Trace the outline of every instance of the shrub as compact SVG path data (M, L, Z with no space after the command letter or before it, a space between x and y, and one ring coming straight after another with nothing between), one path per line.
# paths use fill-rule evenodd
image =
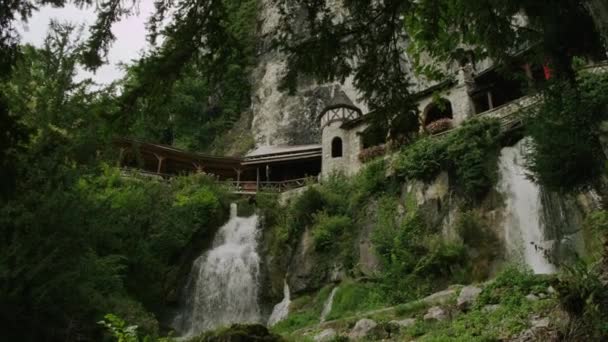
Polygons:
M445 168L448 156L447 157L446 142L441 138L426 137L419 140L404 149L400 154L396 161L395 167L397 174L407 179L416 179L426 181L431 181L438 175L441 170Z
M378 223L372 234L372 242L382 264L384 271L382 277L383 287L389 299L395 303L419 298L432 292L462 273L462 268L466 261L466 254L462 246L443 242L439 235L427 227L419 213L415 211L408 211L401 221L397 214L397 203L393 198L385 197L380 200L378 212Z
M379 146L375 146L364 149L360 152L358 157L361 162L366 163L374 159L384 155L386 154L386 146L384 145L377 145Z
M497 175L497 163L500 134L500 125L497 120L486 119L484 120L471 120L466 122L458 129L443 137L426 137L405 148L400 154L394 165L398 175L407 179L415 179L425 181L432 181L442 170L450 172L455 179L457 185L468 198L477 198L483 195L495 182Z
M510 265L501 271L491 283L486 286L480 295L476 304L479 308L486 305L503 303L518 304L527 300L525 296L531 293L536 293L545 292L551 279L550 276L535 275L529 270L525 270L518 267Z
M334 297L332 309L327 318L329 320L344 318L357 314L357 313L372 310L387 304L386 298L383 294L378 286L374 284L370 284L348 281L339 284L339 288Z
M351 218L344 216L329 216L326 212L322 212L315 215L314 221L315 222L312 228L312 232L315 248L318 251L328 251L339 242L340 236L351 228L353 224Z
M565 267L560 275L558 285L556 286L562 308L568 312L573 319L570 330L572 340L587 340L602 341L608 339L608 314L605 309L608 305L608 297L605 286L602 282L601 277L602 275L600 270L581 261L573 265Z
M598 177L603 172L603 153L597 132L600 122L605 119L608 114L608 74L582 74L577 88L568 83L556 81L546 88L543 94L543 103L528 111L526 118L526 130L535 142L527 155L528 166L534 174L539 182L551 189L560 191L577 189L588 184Z
M312 187L305 191L302 195L298 197L292 202L288 212L291 221L292 231L296 234L302 231L305 227L310 225L313 221L315 213L324 209L326 202L321 193L316 188Z

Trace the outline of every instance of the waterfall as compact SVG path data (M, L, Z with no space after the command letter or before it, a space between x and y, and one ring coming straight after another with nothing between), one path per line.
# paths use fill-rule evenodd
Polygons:
M501 178L498 185L498 190L504 195L506 204L504 226L505 239L508 253L524 262L537 274L555 273L555 267L550 260L553 241L546 238L543 216L543 208L541 200L541 192L539 186L527 177L524 165L524 150L530 140L524 139L512 147L506 147L501 150L499 163Z
M290 290L286 280L284 282L284 297L281 302L274 306L272 313L269 318L267 324L268 326L272 326L279 322L283 320L288 317L289 311L289 306L291 302L290 299Z
M339 287L337 286L332 289L332 290L329 296L324 304L320 319L321 323L325 322L327 317L330 313L332 309L334 297Z
M258 289L260 270L260 258L256 250L258 234L258 219L257 214L247 218L236 217L236 204L231 204L231 218L225 225L221 227L215 236L211 250L201 255L195 260L185 288L185 305L174 321L174 325L178 333L187 336L199 334L200 332L235 323L261 323L261 314L258 302Z

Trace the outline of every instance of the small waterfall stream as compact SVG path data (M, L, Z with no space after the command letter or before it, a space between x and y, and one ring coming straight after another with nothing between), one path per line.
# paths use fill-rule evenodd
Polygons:
M501 177L497 188L505 197L506 207L505 211L504 230L508 253L527 264L535 273L543 274L554 273L556 268L550 260L552 241L547 239L542 217L543 209L541 198L541 191L538 185L528 178L526 174L528 172L524 165L524 153L528 140L524 139L512 147L506 147L501 150L499 165Z
M320 318L320 322L322 323L326 321L327 317L331 312L333 304L334 297L340 287L336 286L332 290L329 296L324 304L322 312Z
M177 331L183 336L191 336L207 330L236 323L260 323L262 319L258 298L260 270L260 258L257 252L258 228L258 219L257 214L247 218L236 217L236 204L231 204L231 219L216 233L211 250L202 255L195 260L185 289L186 301L185 306L175 319L174 324Z
M272 326L281 321L287 317L289 313L289 306L291 302L290 297L290 290L286 280L284 282L284 297L282 301L276 305L275 305L267 323L268 326Z

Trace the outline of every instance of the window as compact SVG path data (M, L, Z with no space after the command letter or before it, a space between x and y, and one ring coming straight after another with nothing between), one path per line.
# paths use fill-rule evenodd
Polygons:
M334 137L332 141L332 158L342 157L343 153L342 139L338 137Z
M451 102L443 98L429 104L425 110L424 121L425 126L431 124L431 123L440 119L452 119L453 115Z

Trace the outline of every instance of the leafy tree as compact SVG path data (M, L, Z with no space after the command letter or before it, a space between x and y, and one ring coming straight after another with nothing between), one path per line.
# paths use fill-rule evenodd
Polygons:
M160 314L169 291L174 291L181 276L182 254L189 244L203 239L222 223L227 209L223 192L205 176L177 179L169 184L145 179L122 177L118 170L107 166L105 162L113 160L104 153L112 132L104 114L115 109L111 89L92 90L90 81L75 82L73 78L82 48L74 26L54 24L42 50L26 46L8 81L0 86L10 105L10 113L18 113L17 122L30 132L30 140L19 144L20 150L13 160L16 173L14 195L0 203L0 317L2 335L10 340L77 340L83 337L93 340L100 340L101 328L93 324L108 312L115 312L139 325L146 334L156 335L158 323L153 313Z
M282 18L275 43L287 56L288 70L283 79L283 87L294 91L298 83L305 77L311 77L321 82L338 80L343 82L349 76L353 76L355 85L373 113L374 125L382 128L384 132L390 131L393 139L400 137L408 140L418 129L418 121L416 108L409 92L410 84L406 56L405 33L403 25L403 14L411 11L412 5L410 1L391 0L378 2L374 1L348 1L344 3L344 13L335 13L342 10L333 7L334 2L300 0L294 1L278 0L276 6L282 10Z
M277 0L277 4L283 11L277 44L287 56L288 70L284 78L284 85L293 90L302 77L308 76L320 81L343 81L349 76L353 76L355 85L370 106L373 124L393 132L391 136L402 135L409 137L417 131L417 115L408 86L413 70L410 65L417 66L416 71L432 77L442 77L440 71L455 62L462 63L490 58L500 65L504 65L521 51L527 49L533 61L544 64L548 63L557 77L574 81L572 63L574 56L587 53L601 55L598 35L583 0L552 1L508 0L494 0L474 1L463 0L381 1L355 0L345 1L342 9L335 9L333 1ZM406 58L406 50L412 58L411 63Z
M420 57L424 54L441 61L480 59L488 57L498 63L504 63L523 50L527 50L534 61L549 64L556 77L574 80L573 59L576 55L592 53L602 55L600 40L592 19L585 7L586 0L555 0L549 1L511 0L490 0L478 1L424 0L418 2L406 17L406 26L414 41L413 50L415 56Z

